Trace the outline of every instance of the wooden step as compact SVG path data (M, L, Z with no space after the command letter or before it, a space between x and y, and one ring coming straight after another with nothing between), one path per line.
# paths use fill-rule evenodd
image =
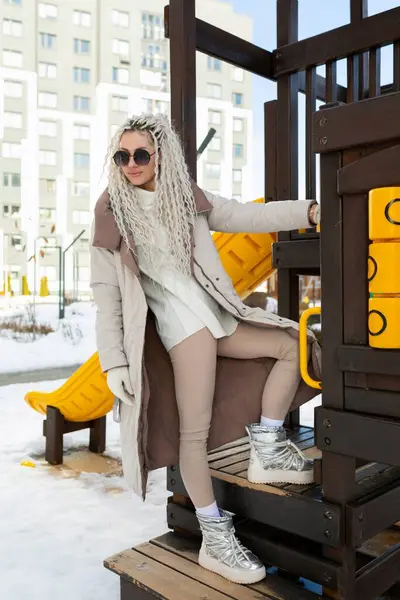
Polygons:
M154 598L161 600L321 600L320 588L316 586L312 587L308 582L300 582L284 577L275 570L267 573L266 579L259 583L248 586L237 585L200 567L197 562L199 544L196 540L170 533L130 549L126 550L105 560L104 566L118 575L121 581L121 600L150 600Z

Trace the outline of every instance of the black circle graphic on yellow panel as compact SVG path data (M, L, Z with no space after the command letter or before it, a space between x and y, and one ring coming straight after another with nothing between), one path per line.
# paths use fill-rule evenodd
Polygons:
M376 275L378 270L378 266L376 261L374 257L370 256L368 258L368 282L372 281ZM371 268L370 270L370 266L371 264ZM370 273L371 270L371 275Z
M380 311L376 310L370 310L369 313L368 326L368 330L370 335L375 337L381 335L387 328L387 319L384 314ZM370 324L370 316L374 314L378 316L382 319L382 324L381 328L377 331L375 332L371 331Z
M400 221L393 219L390 215L390 209L391 209L393 205L400 202L400 198L394 198L386 205L385 210L385 216L388 221L392 224L396 225L400 225Z

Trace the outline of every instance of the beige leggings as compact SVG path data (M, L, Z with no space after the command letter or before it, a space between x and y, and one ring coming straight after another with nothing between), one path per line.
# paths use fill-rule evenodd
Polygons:
M211 418L214 393L217 355L231 358L242 359L272 357L277 359L264 388L260 412L263 416L273 419L284 419L291 404L300 381L298 341L283 330L268 330L240 323L233 335L216 340L205 327L170 350L170 356L173 366L176 396L180 420L180 466L182 477L191 500L196 508L208 506L214 502L214 497L207 456L207 442Z

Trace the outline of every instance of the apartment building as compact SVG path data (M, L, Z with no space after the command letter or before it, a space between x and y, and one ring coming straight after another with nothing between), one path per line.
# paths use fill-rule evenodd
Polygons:
M0 141L2 190L0 200L0 286L7 273L11 274L13 290L18 293L22 275L27 275L31 291L43 275L48 277L50 291L58 290L60 253L83 231L81 237L66 255L66 290L75 296L87 293L89 278L88 243L93 206L106 180L103 172L104 158L111 134L127 115L144 112L170 114L169 79L169 43L164 37L163 10L166 0L0 0L1 38L0 77ZM198 52L197 57L197 132L199 145L211 126L218 132L199 161L198 181L204 188L245 201L250 200L248 180L251 169L252 111L251 75ZM235 13L229 3L216 0L197 0L198 17L250 40L252 35L250 18Z

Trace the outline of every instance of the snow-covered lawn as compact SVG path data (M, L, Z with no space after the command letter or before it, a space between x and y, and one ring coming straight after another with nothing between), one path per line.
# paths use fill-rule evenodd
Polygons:
M58 318L58 302L36 304L36 317L38 324L49 324L55 331L30 342L17 341L0 335L0 373L51 368L55 368L83 363L96 351L95 334L95 319L96 309L93 302L82 302L66 307L65 320L61 323ZM27 315L27 308L23 305L14 304L11 308L0 308L0 321L11 318L18 314Z
M118 578L103 567L103 560L113 554L166 532L166 500L167 496L164 469L152 474L148 500L144 503L129 491L121 477L86 474L77 478L63 477L61 473L44 465L44 439L42 435L42 417L27 406L23 399L26 392L32 389L49 391L61 385L61 381L0 387L0 600L117 600L119 596ZM119 456L119 427L110 418L107 424L107 454ZM89 432L79 432L64 436L65 448L87 446ZM23 460L31 460L37 468L20 466Z

